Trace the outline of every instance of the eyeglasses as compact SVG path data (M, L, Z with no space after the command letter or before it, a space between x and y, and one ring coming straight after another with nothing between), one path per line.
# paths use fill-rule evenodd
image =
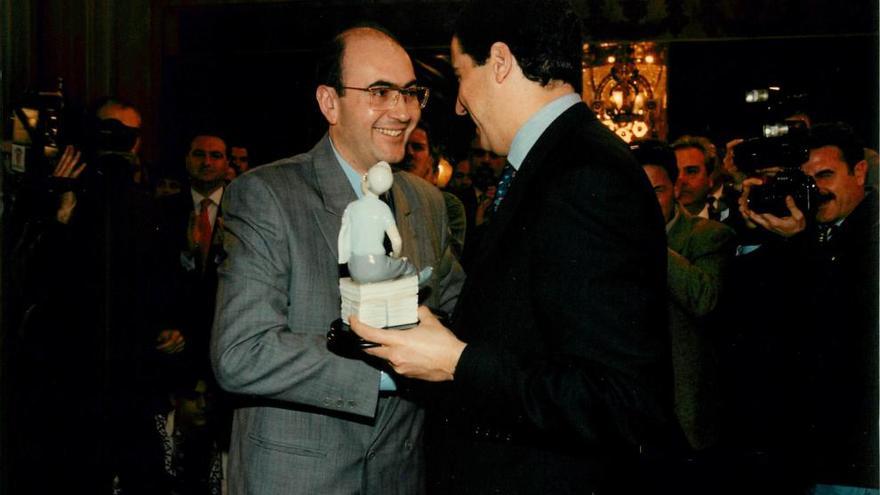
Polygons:
M417 101L420 108L425 108L429 97L430 91L428 87L416 86L401 88L390 86L376 86L365 88L343 86L344 89L348 89L368 92L370 95L370 108L374 110L387 110L394 107L398 102L401 95L403 95L405 104L411 104Z

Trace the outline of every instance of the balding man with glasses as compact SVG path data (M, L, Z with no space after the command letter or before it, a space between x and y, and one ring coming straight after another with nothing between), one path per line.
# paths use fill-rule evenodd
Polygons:
M310 152L258 168L232 182L224 198L227 260L219 271L218 310L213 334L212 359L218 382L227 390L250 397L236 412L231 440L229 494L281 494L300 493L423 494L425 467L422 451L423 411L409 400L403 380L365 360L339 357L327 351L325 338L330 322L340 316L339 276L337 241L345 206L362 195L361 178L377 161L399 162L404 158L405 145L428 100L429 90L417 84L410 57L392 36L377 28L357 27L337 35L321 58L316 99L330 130ZM411 174L396 173L389 199L403 243L402 253L419 269L433 267L429 295L423 304L451 312L464 276L449 248L446 209L439 190Z

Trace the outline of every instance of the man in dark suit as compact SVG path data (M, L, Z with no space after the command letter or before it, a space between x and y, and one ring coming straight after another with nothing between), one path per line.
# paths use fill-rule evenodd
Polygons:
M440 493L586 493L621 487L621 479L612 475L625 468L631 478L634 456L667 417L670 407L671 374L665 325L666 245L662 215L646 178L624 143L599 122L577 95L581 73L581 42L578 18L565 2L474 2L465 6L452 39L452 64L460 80L456 112L470 115L478 127L483 146L509 158L498 187L494 214L450 325L454 333L440 324L427 308L420 308L420 326L401 332L378 330L354 321L353 327L363 338L382 344L366 351L388 361L398 373L428 381L448 382L426 392L443 396L442 423L429 461L439 473L433 484Z
M207 133L196 133L190 141L185 160L190 187L186 192L161 199L159 203L160 218L159 232L165 242L166 263L175 268L170 288L166 294L168 313L165 317L165 329L161 334L157 343L160 350L185 349L187 364L194 364L208 371L208 342L213 320L217 282L217 267L223 258L220 204L229 167L226 143L219 135Z
M737 257L743 268L756 263L761 278L771 281L770 290L756 291L756 278L744 281L743 304L772 301L771 311L764 310L758 324L769 318L777 324L758 327L775 337L771 364L786 363L782 374L756 359L734 363L741 368L770 369L749 383L744 400L766 397L758 387L772 387L775 395L757 404L761 410L781 410L780 418L766 414L752 418L743 413L738 421L744 426L741 437L767 424L774 428L749 446L773 453L784 464L772 466L777 472L788 471L783 481L788 487L802 485L815 494L846 493L876 493L880 487L878 476L878 287L878 239L880 228L877 193L866 189L867 166L863 146L850 127L842 124L819 124L812 127L807 141L810 156L800 167L801 171L814 179L819 191L819 204L812 216L801 210L790 196L785 199L790 215L779 217L749 209L748 196L763 179L746 178L739 209L745 218L777 236L747 255Z

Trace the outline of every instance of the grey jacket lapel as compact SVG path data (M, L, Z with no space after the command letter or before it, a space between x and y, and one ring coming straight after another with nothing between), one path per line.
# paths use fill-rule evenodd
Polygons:
M328 246L334 257L338 259L338 237L343 214L346 206L357 198L330 145L329 135L325 135L323 139L310 151L313 156L312 165L316 187L324 205L324 209L318 209L314 211L317 223Z

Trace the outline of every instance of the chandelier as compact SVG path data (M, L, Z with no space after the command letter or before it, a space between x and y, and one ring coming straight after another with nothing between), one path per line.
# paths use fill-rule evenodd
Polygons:
M665 47L652 42L632 43L601 43L584 45L583 98L596 114L600 121L627 142L650 138L664 139L666 134L666 78Z

